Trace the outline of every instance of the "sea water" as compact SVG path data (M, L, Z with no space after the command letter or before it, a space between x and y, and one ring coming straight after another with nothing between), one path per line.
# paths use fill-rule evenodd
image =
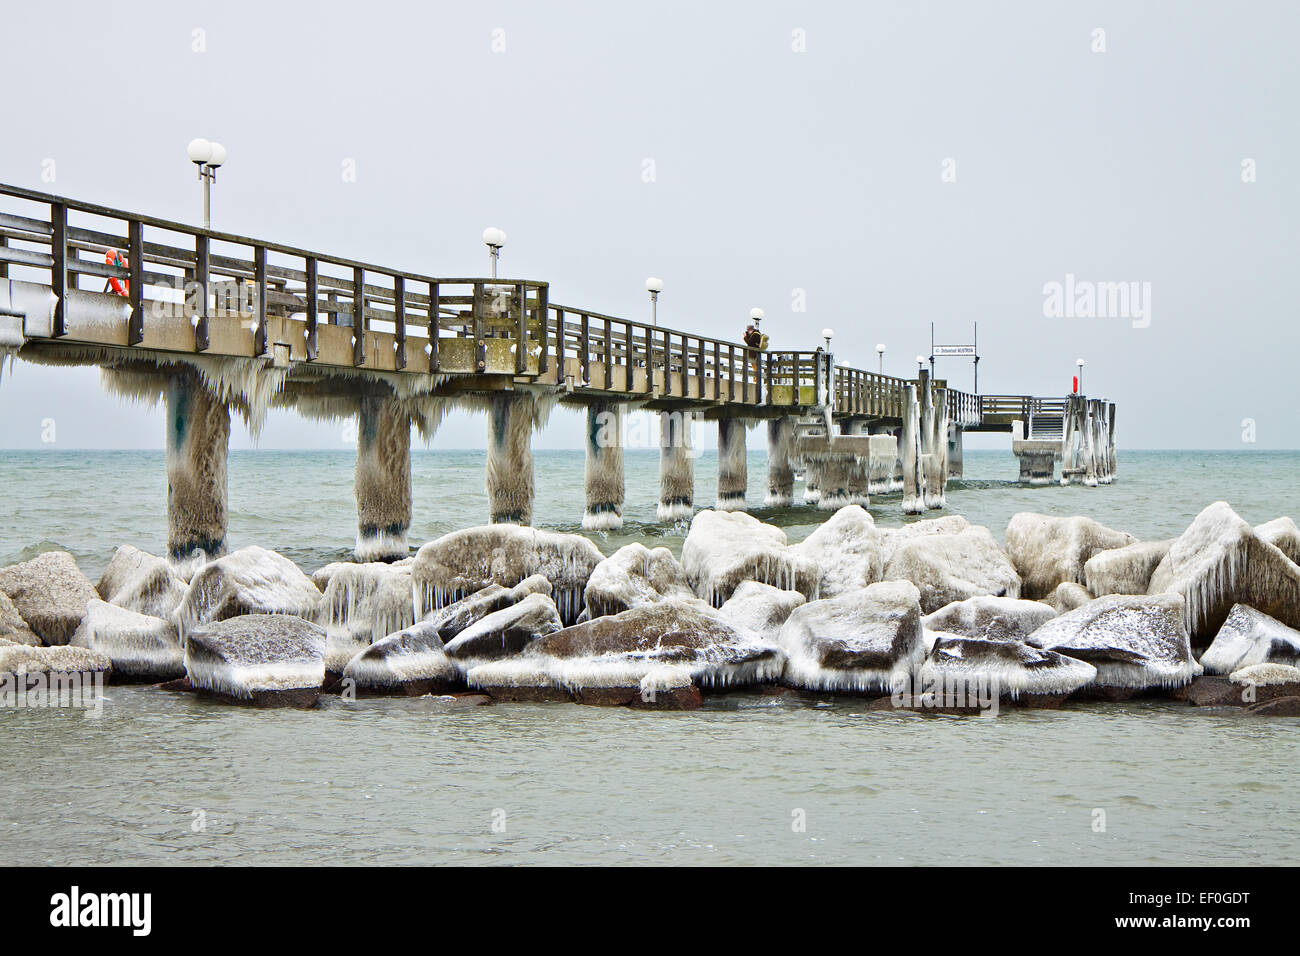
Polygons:
M1004 710L995 718L869 712L861 700L736 694L710 698L699 712L665 713L559 704L456 707L435 699L328 699L314 711L256 711L138 687L110 685L98 720L71 709L0 709L0 864L795 863L1058 863L1062 864L1287 863L1300 849L1293 794L1300 788L1300 720L1256 719L1164 701L1068 705L1060 711ZM989 527L999 539L1013 513L1084 514L1145 539L1176 536L1205 504L1224 498L1252 524L1300 512L1300 452L1121 452L1116 483L1098 488L1019 485L1010 453L967 451L964 478L950 481L945 510ZM70 551L93 581L121 543L161 553L167 536L162 452L0 452L0 566L58 547ZM230 548L256 543L279 551L308 571L348 556L355 534L351 451L230 453ZM482 451L413 451L413 546L486 519ZM592 538L606 554L633 540L679 552L686 528L656 523L658 453L629 450L624 529ZM583 453L537 452L535 525L565 531L581 530ZM749 455L750 511L800 540L829 515L807 507L764 510L765 455ZM717 459L706 451L696 463L696 505L711 504ZM881 527L904 523L897 495L874 496L869 509Z

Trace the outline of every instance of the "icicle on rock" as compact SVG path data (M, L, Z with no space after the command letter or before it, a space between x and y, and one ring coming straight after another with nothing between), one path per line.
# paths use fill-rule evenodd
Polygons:
M1097 596L1112 594L1144 594L1148 592L1151 577L1155 569L1168 553L1172 541L1154 541L1150 542L1138 542L1124 547L1097 552L1085 562L1083 572L1088 591Z
M1006 533L1006 552L1022 581L1024 597L1034 599L1045 597L1063 580L1086 585L1084 564L1098 552L1126 547L1136 541L1132 535L1110 529L1089 518L1078 516L1064 518L1032 513L1017 513L1009 522Z
M96 587L100 596L104 601L132 611L158 618L168 618L179 605L186 591L187 583L165 559L145 552L129 545L123 545L116 550Z
M533 594L552 595L552 586L543 575L531 575L509 589L496 584L490 584L469 596L424 614L423 622L429 624L444 644L488 615L517 604L526 597Z
M956 534L923 535L915 536L897 546L882 575L885 581L910 581L919 588L921 605L926 613L931 613L950 603L981 595L1016 598L1021 596L1021 579L986 527L971 526Z
M1273 545L1283 552L1292 562L1300 564L1300 530L1292 519L1285 516L1255 527L1255 533L1263 541Z
M1206 673L1212 675L1223 675L1252 665L1271 663L1300 666L1300 631L1286 625L1272 617L1244 604L1235 604L1212 642L1199 660Z
M487 615L465 629L445 645L445 653L464 667L470 666L471 662L491 661L518 654L538 639L562 629L562 623L554 601L548 594L533 593L514 604Z
M512 587L531 575L540 574L550 582L553 598L565 623L575 622L583 608L583 593L592 572L605 557L591 541L580 535L558 533L511 525L488 525L453 532L426 544L417 553L412 569L417 611L421 616L452 603L491 584Z
M998 641L1022 641L1041 626L1056 616L1056 612L1046 604L1036 601L981 595L947 605L924 617L923 624L927 629L947 632L959 636Z
M196 571L180 604L173 615L182 639L187 638L191 630L198 625L244 615L291 615L309 618L314 616L322 596L309 577L288 559L273 551L257 546L249 546L206 564Z
M378 640L357 653L342 670L343 680L352 680L359 691L402 694L409 696L448 694L465 688L463 669L446 655L436 622L424 621Z
M785 532L742 512L719 512L705 510L695 515L682 549L682 566L695 593L714 607L720 607L743 581L757 581L787 590L797 590L807 595L815 592L819 571L803 555L787 547Z
M597 565L588 580L584 594L585 605L590 619L619 613L630 608L671 597L688 597L692 595L685 571L666 547L649 549L638 542L623 547Z
M326 669L331 673L339 673L352 657L369 644L415 623L410 564L373 563L328 565L323 571L329 571L323 592L313 619L324 628L327 634Z
M841 509L798 544L789 547L796 558L796 565L807 565L817 569L816 583L808 597L812 599L831 597L862 588L881 579L882 569L880 535L869 512L858 505L849 505Z
M978 700L982 706L1005 698L1032 706L1056 707L1068 696L1094 681L1099 671L1092 664L1052 651L1029 646L1018 641L964 636L942 635L936 639L920 671L915 687L926 693L939 695L939 702L944 705L971 706L970 702Z

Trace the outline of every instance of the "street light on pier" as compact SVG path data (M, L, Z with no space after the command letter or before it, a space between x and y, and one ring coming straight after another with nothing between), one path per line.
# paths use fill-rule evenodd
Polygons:
M750 314L751 321L756 329L761 329L761 323L765 316L765 311L761 308L756 307L751 309Z
M883 356L886 350L886 345L882 343L876 345L876 349L878 356L878 373L883 375Z
M831 341L834 335L834 330L830 328L823 328L822 333L825 343L825 349L829 354L831 347Z
M918 378L922 370L923 370L925 362L925 357L919 354L916 356L916 360L918 367Z
M645 289L650 293L652 326L657 326L657 300L664 287L663 280L656 277L650 277L645 280Z
M1077 374L1077 393L1081 395L1083 394L1083 370L1085 363L1084 358L1079 358L1076 360Z
M482 239L489 249L491 260L491 277L496 280L500 249L505 245L507 237L504 231L495 227L489 227L483 231Z
M187 151L188 159L198 167L198 175L204 186L204 229L210 229L210 196L211 184L215 181L217 169L225 163L227 156L226 148L219 143L209 141L202 138L196 138L188 144Z

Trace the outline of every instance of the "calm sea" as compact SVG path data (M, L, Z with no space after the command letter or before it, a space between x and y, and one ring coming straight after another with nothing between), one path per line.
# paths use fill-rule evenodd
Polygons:
M132 687L110 687L98 721L72 711L0 710L0 753L6 769L0 788L0 863L221 863L1005 863L1114 864L1290 862L1300 848L1293 796L1300 786L1300 722L1243 719L1164 702L1071 706L1057 712L1006 712L991 720L870 713L857 701L795 701L755 695L715 697L699 712L669 714L562 705L507 705L457 710L432 699L339 701L310 712L255 712ZM1300 452L1121 452L1118 480L1107 488L1020 487L1010 453L968 451L965 478L950 483L947 508L1001 533L1018 510L1087 515L1145 538L1176 536L1207 503L1224 498L1252 523L1300 513ZM161 452L0 452L0 565L56 547L71 551L93 580L122 542L159 553L165 544L165 479ZM348 555L356 531L350 452L260 452L231 453L229 545L261 544L285 553L308 571ZM415 451L413 545L486 519L482 452ZM632 540L679 550L684 530L656 524L657 453L628 451L626 528L595 541L607 553ZM538 452L536 525L579 531L583 462L581 452ZM766 457L758 451L749 460L752 511L799 541L826 515L807 508L762 509ZM708 452L697 463L697 505L711 502L717 460ZM897 496L880 496L869 509L881 526L901 524Z

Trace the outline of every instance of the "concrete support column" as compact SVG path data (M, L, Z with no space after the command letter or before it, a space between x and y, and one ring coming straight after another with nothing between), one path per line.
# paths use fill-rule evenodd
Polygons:
M683 412L662 412L660 416L660 499L657 509L657 515L660 521L678 521L690 518L693 512L694 460L689 424Z
M816 505L821 499L822 465L821 461L806 460L804 464L804 489L803 500L805 504Z
M947 451L948 455L948 477L963 477L963 429L955 423L950 423L948 429Z
M586 503L582 525L585 530L611 530L621 528L623 522L621 513L625 497L624 456L622 430L625 407L619 403L600 401L588 405L585 479Z
M869 437L868 490L870 494L882 494L894 490L894 475L898 460L898 438L889 434L877 434Z
M947 456L947 421L946 390L940 390L936 393L932 390L931 412L929 426L929 442L928 463L926 469L925 504L928 509L936 509L943 508L946 502Z
M534 398L528 393L500 392L489 399L486 489L489 500L490 523L531 524L534 489L533 457L531 451L531 437L535 415Z
M1055 463L1055 456L1053 452L1027 451L1018 455L1020 468L1020 481L1026 483L1034 485L1042 485L1049 484L1054 477Z
M903 490L902 511L907 514L919 514L925 510L923 493L921 434L921 411L915 385L910 384L905 387L905 397L900 448L903 476Z
M407 540L412 508L410 446L411 415L393 399L366 395L360 399L357 426L357 456L354 481L358 518L356 557L363 561L397 560L409 556Z
M794 479L794 473L791 460L795 431L794 420L788 415L768 421L768 489L764 504L770 507L788 507L792 502Z
M1109 457L1108 470L1112 482L1117 472L1117 459L1115 437L1115 417L1116 407L1113 403L1108 405L1108 459Z
M731 418L718 420L718 471L716 509L722 511L744 511L746 507L747 475L746 428L743 419Z
M189 569L226 553L227 513L227 462L230 428L229 408L226 404L213 398L193 373L176 374L169 380L165 399L168 526L168 556L173 563Z

